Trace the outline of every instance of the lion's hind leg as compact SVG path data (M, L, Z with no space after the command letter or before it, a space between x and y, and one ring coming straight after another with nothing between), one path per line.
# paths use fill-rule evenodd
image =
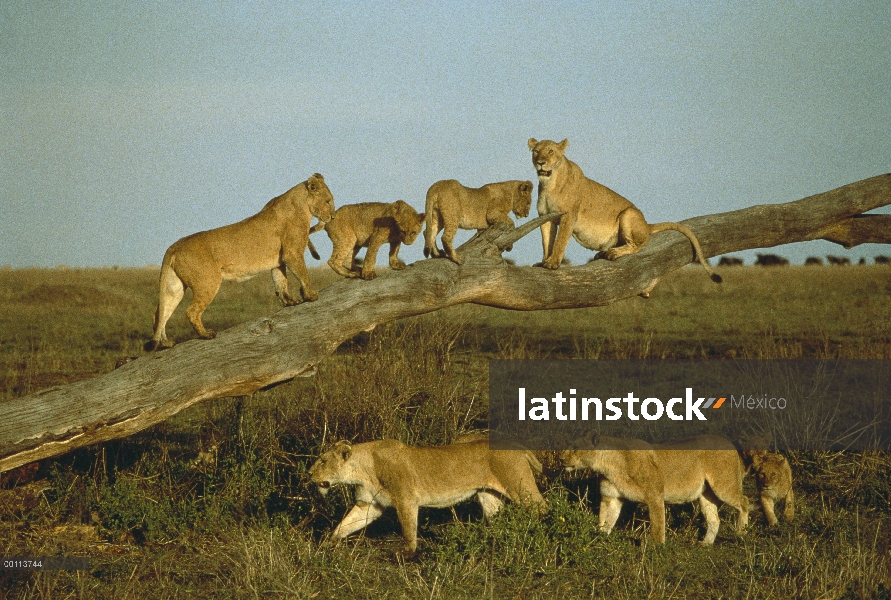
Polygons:
M154 320L154 331L153 338L145 346L146 351L152 351L159 348L167 348L173 346L174 342L166 337L166 324L174 311L184 296L185 288L184 284L169 265L165 265L161 268L159 291L159 301Z
M453 245L453 241L459 227L458 226L457 219L450 218L445 220L442 238L442 243L444 250L444 254L448 256L452 261L459 265L463 264L464 260L455 250Z
M425 257L439 258L444 255L438 248L436 244L436 237L443 224L440 211L436 208L431 207L429 201L426 211L425 241L424 254Z
M638 253L647 242L650 234L650 230L641 211L635 207L628 207L618 215L618 234L617 245L603 252L602 256L609 260L615 260L623 256L634 254Z
M701 543L704 545L712 545L717 537L720 525L720 520L717 499L708 489L703 491L699 498L700 506L706 522L706 533Z
M327 263L335 272L344 277L351 278L356 278L360 275L352 269L353 265L358 249L351 244L335 244L332 254ZM349 269L346 265L347 260L349 260Z
M206 274L207 278L192 286L193 294L192 300L186 311L186 316L200 337L204 339L211 339L215 337L215 332L204 327L202 320L202 314L215 297L219 289L222 282L222 275L217 271L208 270Z

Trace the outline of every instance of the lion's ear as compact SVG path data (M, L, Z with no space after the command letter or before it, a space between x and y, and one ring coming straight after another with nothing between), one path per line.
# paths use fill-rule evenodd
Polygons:
M600 434L598 432L594 432L590 437L590 441L591 445L596 447L599 443Z
M528 141L528 145L530 149L534 148L534 146L539 142L534 138L530 138Z
M324 179L322 175L318 173L316 173L309 177L306 183L308 190L312 193L316 193L320 190L320 185L324 183Z
M533 187L531 182L529 181L523 181L519 186L519 190L521 193L530 192L532 191Z
M565 139L558 144L558 145L561 151L565 151L565 150L568 146L568 139Z
M417 214L417 219L419 223L423 224L425 220L426 213L424 212Z
M750 456L751 458L752 464L755 469L759 469L764 462L767 456L766 451L756 450L751 452Z

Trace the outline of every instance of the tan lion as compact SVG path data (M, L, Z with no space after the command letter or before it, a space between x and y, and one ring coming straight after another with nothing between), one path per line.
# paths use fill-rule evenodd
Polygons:
M200 337L206 339L215 337L214 331L205 328L201 319L203 312L215 297L223 280L245 281L262 271L271 270L276 295L284 306L298 303L288 292L287 268L299 278L303 301L314 301L319 296L311 287L303 255L307 245L311 218L315 217L324 222L329 221L334 215L333 197L322 176L316 173L307 180L268 202L260 212L237 223L187 236L172 244L165 254L161 268L159 302L154 321L154 336L146 345L147 350L172 346L174 342L167 338L165 330L167 321L182 299L186 288L192 288L193 297L185 314Z
M682 224L670 222L648 225L641 211L625 198L602 185L586 177L578 165L564 156L568 140L559 143L531 138L528 143L539 180L539 195L537 207L540 215L556 212L566 213L555 223L549 221L541 226L543 249L542 267L557 269L563 259L570 237L574 237L584 248L599 251L598 255L611 260L639 252L647 242L651 234L667 230L677 230L692 242L696 258L704 267L716 283L722 280L712 269L705 259L698 240L691 230Z
M342 206L335 213L335 218L326 224L321 222L311 228L310 234L324 228L333 244L333 251L328 263L333 270L342 276L351 278L360 277L369 280L374 278L377 252L384 243L389 243L389 264L391 269L400 270L405 268L406 264L397 257L401 244L411 245L421 231L424 221L424 213L418 214L413 207L400 199L393 203L369 202ZM362 247L368 247L360 274L354 269L355 257ZM309 249L314 258L319 259L317 251L310 240Z
M543 505L544 501L534 481L533 466L539 465L529 451L516 450L498 451L489 450L487 441L481 440L434 447L412 447L395 440L382 440L354 445L342 441L321 455L308 472L323 495L335 484L355 485L355 504L332 533L332 540L340 540L361 529L379 517L387 507L394 506L402 528L406 554L413 554L417 547L417 524L419 507L445 508L477 495L486 519L493 517L502 506L504 498L525 504Z
M751 451L752 466L754 470L762 508L770 526L774 527L779 523L774 510L776 502L783 502L784 506L783 516L786 522L792 522L794 518L794 494L792 488L792 472L788 461L783 455L765 451Z
M665 543L664 503L677 504L698 501L707 523L707 530L702 543L708 545L714 543L719 529L718 501L723 501L738 510L737 530L742 531L748 523L748 501L742 490L744 467L735 447L729 440L716 436L705 435L669 444L651 445L641 440L612 438L594 433L589 443L582 442L577 449L565 450L560 454L567 471L589 469L602 475L600 486L601 499L599 519L600 528L607 534L611 532L619 516L623 500L647 503L651 523L650 537L657 543Z
M533 186L530 181L509 181L488 184L478 188L467 188L455 180L444 180L435 183L429 188L426 198L426 223L424 256L436 257L447 256L457 264L463 264L463 259L455 252L452 242L458 229L483 230L497 223L505 223L514 226L508 214L512 212L519 218L525 218L529 213ZM444 251L440 251L436 245L436 237L440 229L443 229L442 242Z

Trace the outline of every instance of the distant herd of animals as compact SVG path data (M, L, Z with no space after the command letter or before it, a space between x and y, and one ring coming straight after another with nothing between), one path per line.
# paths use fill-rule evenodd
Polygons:
M774 254L762 254L758 253L756 257L755 265L760 266L787 266L790 264L788 259ZM718 266L742 266L744 263L743 259L736 257L724 256L718 261ZM846 257L837 257L829 254L826 258L826 263L837 266L846 266L852 264L850 258ZM804 265L809 266L821 266L825 264L822 258L810 256L805 260ZM874 257L874 264L879 265L884 265L891 264L891 258L883 255L878 255ZM860 257L858 265L864 265L868 264L866 258Z
M460 265L464 260L452 245L457 229L484 229L499 223L514 224L508 213L524 219L529 213L534 185L529 181L505 181L471 189L454 180L437 181L428 189L425 212L419 214L402 199L392 203L368 202L338 207L322 175L317 173L266 204L258 213L237 223L183 237L168 248L162 262L153 336L145 349L154 350L173 346L164 328L188 287L194 294L185 314L200 338L214 338L214 332L204 326L201 315L215 297L223 280L243 281L263 271L271 271L276 295L284 306L317 300L319 294L311 287L304 256L306 250L319 259L309 235L324 228L334 245L328 265L342 277L373 280L376 255L383 243L389 244L389 266L397 271L406 267L398 257L400 245L413 243L426 224L424 257L448 259ZM355 503L331 535L336 541L364 528L388 507L395 507L409 555L416 550L418 507L447 507L476 496L487 519L498 512L505 499L538 506L545 504L534 480L542 465L529 449L491 450L486 436L471 435L445 446L411 447L393 439L354 444L342 440L321 455L308 472L323 494L336 484L355 486ZM738 510L737 528L741 531L748 523L749 504L742 490L743 476L753 468L762 506L770 525L775 525L774 502L785 502L785 520L793 519L794 508L789 461L761 446L738 447L724 438L709 436L654 446L640 440L607 438L595 435L559 455L566 471L588 470L600 475L600 528L608 533L614 528L624 499L647 504L653 541L665 541L664 504L698 502L707 523L703 544L713 544L719 528L718 505L723 501ZM716 283L722 280L710 267L693 232L679 223L648 224L640 210L622 196L585 176L578 165L564 156L569 141L528 140L538 180L538 214L563 213L556 221L541 224L543 257L538 266L549 269L560 268L570 237L608 261L639 252L653 233L675 229L689 239L697 259ZM300 300L290 294L287 274L289 269L300 283ZM363 246L368 249L361 268L357 268L356 255ZM443 250L435 244L440 230Z

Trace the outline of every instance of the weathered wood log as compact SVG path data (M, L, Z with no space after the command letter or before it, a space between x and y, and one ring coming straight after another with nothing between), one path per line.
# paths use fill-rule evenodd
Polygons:
M694 256L688 240L676 231L654 235L640 253L612 262L602 260L554 271L536 267L508 265L500 252L553 216L533 220L516 229L502 228L480 232L460 248L466 260L462 267L446 259L422 260L403 271L383 273L374 281L344 280L322 290L318 301L292 307L219 333L215 340L191 340L168 350L146 355L106 375L0 403L0 472L90 444L126 436L162 421L197 402L220 397L251 394L273 384L313 373L317 364L349 338L376 325L462 303L474 303L516 310L532 310L600 306L638 295L652 288L660 277L691 262ZM706 256L823 238L850 247L864 242L891 243L891 216L861 214L891 203L891 174L876 177L791 203L759 206L683 221L698 237Z

